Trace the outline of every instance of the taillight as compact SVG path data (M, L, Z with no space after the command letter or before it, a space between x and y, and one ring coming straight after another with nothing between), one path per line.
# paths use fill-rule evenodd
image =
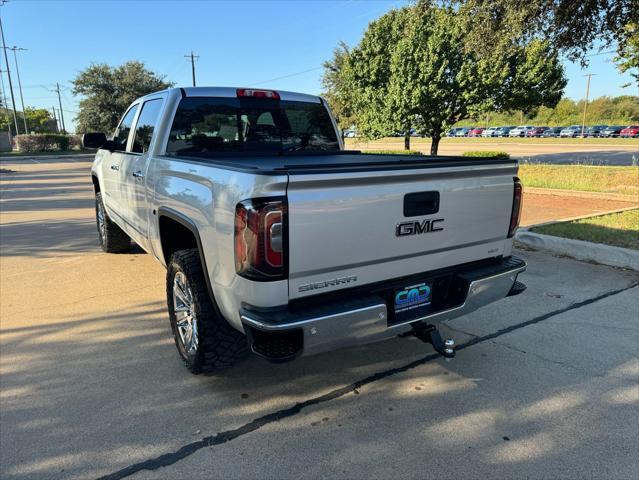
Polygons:
M243 97L262 98L269 99L280 100L280 96L278 92L272 90L250 89L245 88L241 88L236 90L237 97Z
M285 198L274 198L245 200L236 205L235 216L235 263L236 271L239 275L253 280L264 281L279 280L287 278L288 273L286 253L287 233L287 206Z
M513 203L508 234L508 238L512 237L514 236L519 225L520 219L521 209L523 194L523 187L521 182L519 178L515 177L514 178Z

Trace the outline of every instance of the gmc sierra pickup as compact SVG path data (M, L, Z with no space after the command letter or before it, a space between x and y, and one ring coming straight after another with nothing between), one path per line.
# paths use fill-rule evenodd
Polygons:
M362 344L397 336L413 335L432 344L441 355L454 356L454 341L443 341L435 325L526 289L516 278L527 266L512 254L512 238L518 225L522 191L514 160L365 154L344 150L340 133L324 100L316 96L273 90L198 87L169 89L139 98L129 107L111 138L102 133L84 134L84 145L98 149L91 171L100 245L105 252L124 252L132 240L166 266L168 313L178 351L192 373L230 366L250 351L276 362L356 344Z

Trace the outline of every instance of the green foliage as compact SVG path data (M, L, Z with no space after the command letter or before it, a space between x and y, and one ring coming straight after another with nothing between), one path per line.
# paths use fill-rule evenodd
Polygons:
M433 6L428 1L420 1L415 6L392 10L369 25L360 43L341 59L338 70L336 61L332 65L331 78L338 78L326 84L335 91L329 93L347 103L356 120L358 131L367 138L378 138L400 132L407 132L412 128L433 139L430 153L436 155L439 141L445 129L463 119L481 116L487 112L519 109L529 112L541 106L554 106L559 100L566 82L557 54L546 41L533 40L527 43L514 39L505 47L488 56L480 56L466 46L467 37L465 11ZM405 148L409 148L410 137L405 136Z
M452 0L445 3L452 3L465 13L470 46L480 52L496 45L500 46L506 37L517 37L525 39L536 38L543 38L573 61L580 60L584 66L589 62L587 56L595 45L602 49L607 49L615 45L620 45L628 38L624 28L628 22L637 18L637 7L636 0Z
M322 78L322 86L324 90L324 97L327 101L336 120L341 129L344 130L352 126L354 121L348 96L348 88L341 83L345 81L345 76L340 74L346 65L349 52L348 46L344 42L340 42L337 47L333 50L333 58L323 63L324 71Z
M24 112L29 130L29 132L42 133L54 133L55 122L50 113L47 109L39 108L26 107Z
M639 85L639 20L637 21L628 23L624 28L623 33L623 39L619 43L617 47L617 56L613 59L617 64L620 71L629 73L635 80L635 87ZM630 84L625 86L631 86Z
M103 132L108 134L113 132L118 122L128 106L137 98L144 95L171 87L172 83L164 81L164 77L146 69L143 63L138 61L129 61L118 67L113 67L106 64L92 64L85 70L79 73L73 81L73 94L82 96L79 106L80 110L76 120L77 124L76 129L77 133L94 132Z
M48 110L40 108L25 107L25 112L17 111L16 114L21 134L24 129L23 116L26 116L27 125L30 132L41 133L55 133L55 124ZM0 131L11 130L12 135L16 135L15 128L13 119L13 115L10 109L4 109L0 108Z
M533 228L532 231L543 234L592 242L639 250L639 210L635 209L606 215L598 215L578 220L551 224Z
M509 159L511 157L508 153L501 151L467 151L462 154L465 157L491 158L505 159Z
M39 134L19 135L15 137L15 139L18 151L23 152L61 151L65 151L69 149L71 139L68 135L58 134L48 134Z

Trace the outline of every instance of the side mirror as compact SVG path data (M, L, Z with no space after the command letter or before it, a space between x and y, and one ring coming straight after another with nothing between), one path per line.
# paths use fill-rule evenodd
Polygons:
M107 141L106 135L101 132L96 132L94 133L87 133L83 135L82 140L82 144L83 148L100 148L104 146Z

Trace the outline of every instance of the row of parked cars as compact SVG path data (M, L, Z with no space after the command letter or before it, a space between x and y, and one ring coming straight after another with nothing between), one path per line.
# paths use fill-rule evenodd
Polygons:
M451 129L447 132L447 136L453 137L550 137L571 138L582 137L582 125L574 125L565 127L531 126L507 126L483 128L475 127L456 127ZM583 137L618 137L635 138L639 137L639 125L625 126L618 126L596 125L587 127L583 131Z

